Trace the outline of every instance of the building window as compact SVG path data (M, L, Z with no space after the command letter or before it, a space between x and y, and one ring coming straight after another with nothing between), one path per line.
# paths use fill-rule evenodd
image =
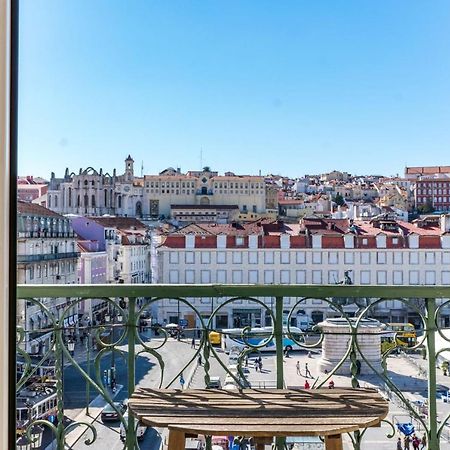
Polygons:
M194 252L186 252L185 255L185 263L188 264L194 264L195 259L194 254Z
M329 252L328 255L328 263L331 264L338 264L338 252Z
M258 282L258 271L256 270L250 270L248 273L249 279L250 280L248 280L250 284L257 284Z
M386 252L377 252L377 263L380 264L386 264Z
M234 251L232 255L232 260L233 264L242 264L242 252L238 251Z
M315 264L321 264L322 262L322 253L320 252L313 252L312 255L312 263Z
M272 270L265 270L264 273L264 283L267 284L273 284L274 282L274 271Z
M445 285L450 285L450 271L443 271L442 274L442 284Z
M211 283L211 272L208 270L201 270L201 283L206 284Z
M170 270L169 273L169 283L174 284L178 284L179 282L179 274L178 270Z
M280 255L280 263L283 264L290 264L290 253L286 251L287 252L281 252Z
M410 252L409 255L409 263L413 265L419 264L419 254L416 252Z
M211 260L211 255L209 251L205 251L201 253L201 263L204 264L210 264Z
M312 273L312 283L315 284L322 284L322 271L320 270L313 270Z
M331 270L329 271L328 272L328 284L337 284L339 281L339 271L337 270Z
M191 284L195 282L195 271L193 270L186 270L185 273L185 282Z
M217 283L225 284L227 281L227 274L226 270L217 270L216 274L217 276Z
M258 253L256 252L249 252L248 255L248 260L249 264L258 264Z
M370 253L368 252L361 252L360 256L361 264L367 265L370 264Z
M347 264L354 264L354 253L352 252L345 252L344 255L344 263Z
M377 284L380 285L386 285L387 283L387 272L385 271L378 271L376 272L377 276Z
M306 271L304 270L297 270L296 273L296 283L299 284L306 284Z
M425 255L425 263L428 264L435 264L435 253L433 252L426 252Z
M393 263L399 265L399 264L403 264L403 253L397 251L393 253Z
M419 275L419 271L415 271L415 270L413 271L409 271L409 284L414 285L418 285L420 281Z
M395 271L394 269L393 274L393 284L396 285L402 285L403 283L403 272L401 271Z
M305 264L306 262L306 257L305 252L297 252L296 255L296 263L299 264Z
M243 275L242 270L233 270L232 273L232 283L235 284L242 284L243 282Z
M425 284L428 285L435 285L436 283L436 275L435 271L425 271Z
M288 270L281 270L280 275L280 283L283 284L289 284L290 282L290 271Z
M360 272L360 276L361 284L370 284L371 280L371 272L369 271L364 270Z
M274 262L274 253L271 251L266 251L268 252L264 252L264 263L267 264L273 264Z
M174 264L178 264L179 262L179 253L177 252L170 252L169 255L169 263Z
M216 253L217 263L218 264L226 264L226 252L220 251Z

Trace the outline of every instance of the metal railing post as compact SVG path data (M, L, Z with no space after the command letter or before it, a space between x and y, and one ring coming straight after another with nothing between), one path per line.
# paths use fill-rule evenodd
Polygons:
M274 334L276 347L277 382L277 389L284 389L284 371L283 350L284 352L283 343L283 297L276 297L275 312ZM285 441L285 437L275 437L275 448L280 450L284 449Z
M135 363L136 365L135 357L136 329L136 297L130 297L128 304L128 320L126 324L127 328L128 352L128 398L132 397L135 387ZM126 438L126 448L129 450L134 450L136 441L135 420L133 415L129 412L128 417L128 428Z
M428 438L429 444L429 448L438 450L440 448L437 433L437 415L436 392L436 354L435 341L436 323L435 318L436 306L436 302L435 298L426 298L426 305L427 314L426 319L426 340L428 360L428 430L429 434Z

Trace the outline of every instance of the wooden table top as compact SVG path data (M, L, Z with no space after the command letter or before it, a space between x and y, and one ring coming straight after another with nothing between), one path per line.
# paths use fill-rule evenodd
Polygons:
M372 426L378 426L388 413L388 404L376 390L359 388L313 389L246 389L240 390L194 389L190 390L137 388L128 403L130 411L147 426L164 427L186 433L214 435L275 436L287 436L318 435L325 436L345 433Z

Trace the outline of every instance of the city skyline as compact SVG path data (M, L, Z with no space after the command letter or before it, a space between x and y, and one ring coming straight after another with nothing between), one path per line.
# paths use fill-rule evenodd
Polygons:
M310 5L288 2L278 6L270 2L211 4L177 2L165 3L136 2L131 5L116 1L87 1L23 0L20 13L19 118L19 174L49 177L51 170L62 177L66 166L75 171L90 166L108 171L120 167L124 155L133 154L138 174L143 160L145 174L156 173L172 165L186 171L208 166L222 173L231 170L238 174L276 173L291 177L341 170L354 174L402 175L405 166L447 165L450 139L449 79L450 59L448 55L450 5L443 1L434 2L432 8L418 1L378 4L349 1L342 5L331 1Z

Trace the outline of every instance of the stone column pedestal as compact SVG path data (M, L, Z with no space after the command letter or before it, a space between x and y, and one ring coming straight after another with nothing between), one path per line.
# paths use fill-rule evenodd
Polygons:
M351 339L349 322L345 319L341 318L330 318L318 324L321 330L324 334L324 338L322 344L322 354L318 364L318 369L323 372L330 372L336 367L348 349ZM382 372L381 357L381 337L380 332L384 329L384 325L378 321L373 319L364 319L359 322L357 339L359 346L359 350L377 371ZM350 368L350 358L348 357L336 372L336 374L343 375L351 375ZM357 358L361 364L360 374L369 374L374 372L357 351ZM350 319L353 326L356 322L356 319Z

